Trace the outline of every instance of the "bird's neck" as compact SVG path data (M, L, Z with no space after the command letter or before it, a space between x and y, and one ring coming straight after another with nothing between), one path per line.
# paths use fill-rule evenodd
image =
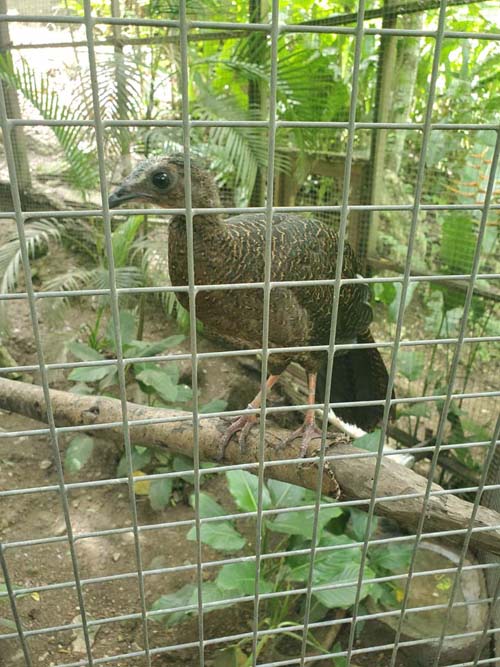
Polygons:
M224 223L224 218L219 214L197 214L193 216L193 229L196 229L196 234L204 236L214 234ZM181 230L186 231L186 216L181 214L173 217L172 222L173 227L180 231Z

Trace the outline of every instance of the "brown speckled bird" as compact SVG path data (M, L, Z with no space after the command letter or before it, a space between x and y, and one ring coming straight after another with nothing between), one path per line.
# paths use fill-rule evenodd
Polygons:
M262 214L245 214L226 218L220 214L195 214L193 221L195 284L219 284L263 282L266 217ZM335 278L338 238L334 230L324 223L291 214L274 214L272 231L272 281L291 281ZM333 286L274 287L271 292L269 319L269 347L292 347L328 344L333 300ZM222 338L234 349L262 347L263 326L263 289L199 291L196 297L196 314L208 332ZM184 155L176 155L143 160L110 196L109 204L112 209L127 201L145 202L166 209L185 208ZM335 354L330 400L336 402L385 399L388 377L384 363L377 348L365 348ZM358 283L341 287L335 343L374 342L369 330L372 319L368 286ZM325 352L274 353L269 356L267 388L271 388L291 361L302 364L308 375L308 405L324 401L327 356ZM184 215L174 215L169 228L169 269L172 286L188 285L186 224ZM219 191L211 174L192 161L191 166L192 208L220 208ZM382 417L382 406L335 409L338 416L367 430L373 429ZM302 436L301 455L305 454L309 441L321 433L315 425L314 409L308 409L303 424L286 442ZM256 415L242 415L229 426L224 439L222 453L234 433L240 431L240 447L244 445L247 432L256 421ZM351 279L359 274L353 249L345 244L342 277ZM188 295L181 291L177 296L182 305L188 309ZM260 392L248 407L259 408L261 401Z

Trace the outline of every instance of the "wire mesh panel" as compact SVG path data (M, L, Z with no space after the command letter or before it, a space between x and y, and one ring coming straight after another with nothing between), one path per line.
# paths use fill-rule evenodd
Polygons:
M0 0L0 111L3 151L0 161L0 568L0 666L187 665L227 666L352 665L463 667L498 663L500 519L498 512L499 370L498 286L499 34L497 3L448 0L317 5L309 0L236 3L157 0Z

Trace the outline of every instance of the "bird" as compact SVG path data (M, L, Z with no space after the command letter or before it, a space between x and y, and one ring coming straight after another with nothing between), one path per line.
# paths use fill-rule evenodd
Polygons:
M265 269L266 215L262 213L246 213L227 217L217 212L199 212L195 209L221 208L219 191L214 174L192 158L190 162L192 219L195 285L212 285L263 282ZM335 279L339 238L332 226L324 222L296 214L272 212L271 282L322 280ZM270 292L268 349L328 345L333 304L333 284L273 287ZM262 348L264 295L262 287L196 291L196 317L203 323L205 332L221 339L234 350ZM140 162L109 196L109 208L114 209L126 202L146 203L162 209L183 209L186 205L185 157L182 153L147 158ZM380 352L375 346L335 352L331 385L330 401L337 402L386 400L388 373ZM368 285L362 281L341 285L336 328L336 344L359 343L374 343L370 328L373 318ZM299 363L307 373L308 406L324 402L327 376L327 352L323 350L293 351L269 354L266 386L269 391L292 361ZM168 239L168 265L172 287L188 285L188 256L186 215L174 213L170 221ZM241 450L245 448L247 434L257 421L255 410L261 406L262 397L260 391L247 407L254 412L246 412L233 420L226 430L221 445L221 459L233 435L237 433ZM383 416L383 405L336 408L336 414L366 431L375 429ZM311 440L322 435L315 423L315 408L308 407L302 426L291 434L283 445L301 437L300 455L305 456ZM342 277L346 279L360 277L358 263L352 247L346 241L343 251ZM175 294L183 307L189 308L189 295L184 291Z

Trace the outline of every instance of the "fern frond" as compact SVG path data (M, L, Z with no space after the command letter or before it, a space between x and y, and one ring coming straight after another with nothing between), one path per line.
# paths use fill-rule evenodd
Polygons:
M14 291L18 284L22 270L22 265L21 246L18 238L13 238L0 247L0 292L7 293ZM31 259L44 248L48 247L51 242L61 243L61 223L56 221L44 220L40 220L27 223L25 227L25 232L28 254Z

